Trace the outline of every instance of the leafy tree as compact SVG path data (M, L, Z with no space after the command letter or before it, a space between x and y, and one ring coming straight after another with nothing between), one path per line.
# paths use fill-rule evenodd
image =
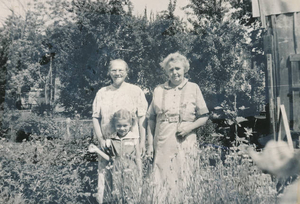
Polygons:
M62 105L68 113L76 111L90 117L92 100L100 88L109 84L110 80L107 74L109 61L118 58L122 58L129 64L130 70L128 81L142 87L150 98L153 88L167 79L163 71L159 66L159 62L170 53L179 51L190 59L191 67L188 77L193 81L199 83L207 100L214 106L228 99L233 101L234 93L237 93L239 104L249 101L255 103L259 100L261 92L258 88L263 82L257 73L260 73L259 66L252 66L250 50L255 46L253 42L260 38L258 29L253 27L258 25L247 22L248 9L240 8L241 4L233 1L210 1L192 0L189 6L194 12L192 20L193 29L189 29L179 17L175 16L176 0L171 0L168 7L154 18L148 19L146 15L138 17L132 15L133 7L131 1L121 0L102 1L80 0L65 1L55 0L50 2L36 1L34 5L35 9L27 12L26 19L13 15L7 20L5 29L0 32L5 37L1 41L4 52L1 56L5 63L1 68L8 69L7 98L15 102L18 91L33 88L43 88L46 102L54 106L58 103ZM248 87L249 83L252 87L243 91L240 87Z
M141 86L149 95L155 86L165 81L165 77L162 70L158 65L161 60L168 54L180 50L186 52L191 41L185 34L180 20L176 17L171 18L163 14L152 22L145 20L145 17L135 17L123 12L116 16L110 4L102 4L99 6L97 2L79 5L73 2L74 6L72 10L76 12L76 21L79 26L79 30L73 42L79 47L74 52L72 60L68 60L70 68L61 75L62 83L62 88L61 96L59 100L68 110L77 110L83 114L90 115L92 101L98 89L108 84L111 80L107 75L108 65L110 60L118 58L122 58L129 64L130 70L128 81ZM174 33L169 33L171 25L173 28ZM123 8L127 5L123 3ZM122 4L113 4L119 6Z
M7 76L6 66L5 65L8 59L7 55L8 51L9 44L9 40L6 35L5 37L4 31L2 28L0 31L0 40L1 38L0 45L0 108L1 106L0 110L3 110L4 107L3 107L5 99L6 76Z
M234 8L229 1L222 1L212 0L208 1L196 0L192 0L188 8L192 9L195 17L189 19L194 27L194 33L198 35L193 44L193 48L189 56L192 60L192 77L194 81L198 81L204 93L212 103L210 109L226 100L230 101L234 103L242 104L248 101L245 105L251 105L256 110L256 104L262 102L251 96L259 94L255 86L261 87L263 79L262 71L257 67L253 68L251 64L251 54L252 46L250 36L253 28L244 24L240 20L240 15L235 14L240 12L240 8ZM253 108L251 110L253 115Z
M126 27L130 14L126 13L124 8L124 1L111 1L107 3L103 2L77 1L73 0L71 10L76 13L75 22L78 28L72 28L77 32L73 32L72 43L75 48L67 60L68 64L64 64L64 73L61 74L61 96L58 101L65 107L67 111L72 111L76 110L85 115L91 116L91 107L92 101L95 96L98 89L109 83L109 77L107 76L108 64L111 59L118 58L124 58L126 53L132 50L126 41L130 41L129 36L130 31Z
M41 47L35 45L40 44L41 36L39 35L35 35L34 29L37 24L27 23L32 20L33 21L34 16L29 13L28 12L26 20L16 16L11 16L7 21L7 27L5 27L5 32L10 33L6 35L9 41L11 42L7 51L7 60L5 65L7 70L7 89L6 96L9 102L10 98L15 98L17 93L19 95L21 90L23 86L30 86L28 87L38 86L39 82L39 76L38 71L40 67L38 56L40 51L41 51ZM7 105L13 106L15 103L9 104Z

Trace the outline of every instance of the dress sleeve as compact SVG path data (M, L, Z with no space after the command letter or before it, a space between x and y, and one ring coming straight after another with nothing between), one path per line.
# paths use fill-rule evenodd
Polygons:
M101 96L100 91L98 91L95 98L94 99L92 107L92 117L95 118L101 118L101 110L100 112L101 108L100 110L101 104L100 106Z
M140 89L139 90L138 100L137 109L137 115L138 117L145 116L147 111L148 105L148 103L145 97L145 96L144 92Z
M196 87L196 112L197 116L201 116L201 115L209 113L209 111L207 107L201 91L198 85Z

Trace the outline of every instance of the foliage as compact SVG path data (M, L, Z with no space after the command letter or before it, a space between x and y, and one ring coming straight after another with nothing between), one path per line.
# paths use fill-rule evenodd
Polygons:
M190 15L190 21L194 27L193 32L198 35L194 42L192 51L189 56L192 60L192 72L191 76L194 81L198 81L204 93L211 102L209 107L211 110L216 106L223 102L224 100L234 102L234 95L238 96L237 102L241 107L241 104L255 108L251 110L256 112L256 106L264 101L260 87L264 86L264 75L261 67L252 67L251 60L252 40L250 36L253 32L254 25L246 26L240 19L251 21L247 16L239 16L240 8L234 8L229 1L207 1L195 0L187 7L193 10L193 15Z
M203 93L209 109L214 112L214 107L226 103L227 110L221 114L211 114L217 118L235 121L234 117L245 117L256 113L264 102L264 74L261 62L261 49L256 42L260 42L262 33L258 23L249 17L249 3L243 4L236 0L220 1L212 1L192 0L189 6L191 10L189 16L192 27L188 27L180 18L174 15L177 1L170 1L168 8L153 18L149 19L145 16L132 16L132 2L123 0L105 1L62 1L56 0L51 2L35 1L33 10L29 10L26 14L26 18L14 15L9 17L0 33L3 37L2 41L1 68L7 71L6 98L6 104L8 108L14 108L16 102L24 91L39 87L43 89L45 99L39 106L41 111L43 107L53 111L56 105L62 106L67 114L71 114L76 111L82 116L91 117L91 107L93 99L100 88L109 84L110 80L107 74L109 61L116 58L122 58L129 64L130 72L127 81L140 86L146 94L150 103L153 88L167 80L163 71L159 66L159 62L171 52L179 51L188 57L191 67L187 76L192 81L198 83ZM29 117L29 123L40 124L43 118L36 120ZM233 111L235 115L225 115L226 111ZM242 106L250 108L242 111L237 108ZM43 114L44 110L38 113Z
M7 203L79 203L96 202L94 195L97 185L96 178L97 163L85 161L86 149L90 142L90 138L86 138L69 141L58 139L52 140L48 140L44 137L40 137L34 136L32 141L20 143L13 143L4 139L0 140L0 160L1 172L0 203ZM272 181L270 176L262 173L252 162L247 156L241 154L237 147L233 147L229 152L225 153L225 157L222 149L211 147L201 147L197 152L196 156L187 155L185 172L191 172L190 177L186 177L180 192L175 198L171 197L164 197L164 190L157 195L149 192L153 192L153 182L149 176L144 177L142 187L141 196L133 195L133 203L150 203L159 199L163 203L169 203L177 199L182 203L275 203L276 197L275 182ZM138 182L127 182L128 191L135 189ZM116 196L121 195L115 192Z
M69 117L69 123L66 118L62 118L58 116L47 115L46 111L41 115L28 111L24 111L6 110L2 122L2 136L12 141L16 141L20 142L24 139L26 140L30 140L32 135L41 135L49 139L57 138L74 139L82 138L91 136L93 134L92 129L92 125L91 121L85 121L80 120L77 116L71 119ZM67 130L67 125L69 128L69 133Z
M48 140L44 137L42 138L34 136L34 139L29 142L24 142L19 144L8 142L4 139L1 140L1 157L0 161L1 171L1 176L0 203L82 203L88 202L90 195L86 196L83 192L87 189L95 189L96 183L96 171L97 165L89 163L83 158L86 152L85 148L88 144L89 140L86 139L74 140L72 142L60 140Z
M250 103L249 106L254 107L264 102L263 93L263 76L259 58L259 45L254 43L261 39L258 25L249 18L249 8L236 1L208 1L192 0L190 6L190 21L192 28L173 13L176 7L176 1L170 1L168 8L156 16L149 19L145 16L132 16L132 2L119 0L109 1L56 1L49 2L35 1L33 10L28 11L25 19L14 15L7 19L1 34L5 38L0 42L9 44L5 48L5 54L1 58L4 63L2 67L7 69L8 82L6 89L6 98L9 105L13 107L23 87L44 89L45 103L54 106L58 103L68 112L78 111L81 115L90 116L92 101L98 89L109 84L110 80L107 74L108 64L111 59L122 58L129 64L130 70L128 81L140 86L150 98L153 88L167 79L163 71L159 66L159 62L170 53L179 51L188 57L192 66L187 77L199 84L211 109L225 100L232 100L233 93L238 94L238 103ZM258 60L257 66L253 67L250 60ZM251 59L251 50L255 50L256 56ZM241 90L241 86L248 87L252 88ZM59 81L52 80L59 77Z
M197 129L197 137L200 145L201 144L213 144L220 145L222 144L222 140L224 135L223 135L220 137L216 132L217 125L215 124L210 120L208 120L206 124Z
M214 119L223 119L238 126L241 118L256 113L258 105L264 104L264 75L262 61L261 39L262 33L259 23L250 18L250 1L226 0L191 0L189 18L191 27L174 14L176 0L170 2L168 8L155 17L139 16L132 16L132 3L128 0L93 1L87 0L59 0L47 1L35 0L33 9L27 11L25 18L14 14L7 18L4 28L0 30L0 92L5 91L5 110L2 124L10 133L5 131L0 143L0 203L81 203L96 202L93 195L96 191L96 174L97 166L95 162L88 162L86 148L91 141L91 124L81 123L78 117L70 123L70 133L66 133L66 119L51 115L51 111L44 114L43 106L52 109L59 103L70 116L76 111L81 116L90 116L92 101L98 89L111 83L107 73L109 61L118 58L124 59L130 67L128 82L139 85L145 92L150 100L153 88L167 79L158 63L170 53L179 51L189 59L191 67L187 76L190 80L199 84L210 110L217 106L223 107L221 113L213 112ZM201 147L195 156L188 155L186 170L192 173L176 198L182 203L275 203L275 184L268 175L263 174L234 146L229 152L213 147ZM24 113L15 111L15 103L24 92L35 88L43 88L45 99L36 113ZM161 203L172 203L171 197L164 197L164 191L160 192L161 196L153 195L153 181L146 175L143 180L141 196L134 195L133 203L150 203L162 198ZM219 139L213 136L216 126L210 120L207 125L197 130L199 142L222 145L226 135ZM18 130L31 134L29 141L20 143L12 143ZM131 190L136 189L138 182L133 180ZM145 166L144 171L145 175L150 172L151 167ZM245 132L250 136L251 130Z
M6 76L6 68L5 64L8 59L7 57L8 53L8 49L9 43L8 39L5 39L5 37L3 34L3 30L0 30L0 40L1 38L0 45L0 106L1 104L0 110L3 110L3 104L5 100L5 94Z

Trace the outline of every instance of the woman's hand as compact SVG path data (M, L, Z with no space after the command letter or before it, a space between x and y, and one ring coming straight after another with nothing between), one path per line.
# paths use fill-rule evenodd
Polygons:
M107 139L103 142L105 143L104 147L109 148L110 148L112 143L111 139Z
M145 153L145 144L146 143L142 142L140 144L140 151L141 157L144 157Z
M150 157L152 160L154 151L153 144L153 138L155 137L153 137L155 130L155 123L157 123L153 120L149 119L148 122L147 130L148 134L147 139L148 143L147 148L147 157Z
M185 124L181 123L178 128L176 134L177 137L179 138L183 138L187 136L189 134L194 130L199 127L205 124L208 119L208 116L204 116L206 117L201 117L199 118L195 121L191 123Z
M179 126L176 133L176 136L181 137L182 137L182 138L187 136L192 130L191 129L187 127L183 127Z
M98 141L99 139L99 144L101 149L104 150L106 146L106 140L102 138L100 139L99 137Z
M149 145L147 149L147 152L146 156L152 159L153 157L153 146L151 145Z

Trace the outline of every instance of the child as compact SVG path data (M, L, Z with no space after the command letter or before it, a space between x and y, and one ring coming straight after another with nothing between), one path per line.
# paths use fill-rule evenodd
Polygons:
M115 133L110 137L112 138L105 141L106 146L104 152L103 152L93 145L90 145L89 150L91 152L96 152L105 159L111 161L112 165L112 178L113 184L112 189L113 189L112 193L114 198L119 202L124 203L132 203L136 201L139 197L139 191L141 178L142 168L140 155L139 148L139 137L133 134L131 131L132 126L135 124L135 117L129 111L121 109L114 114L111 123L115 130Z

